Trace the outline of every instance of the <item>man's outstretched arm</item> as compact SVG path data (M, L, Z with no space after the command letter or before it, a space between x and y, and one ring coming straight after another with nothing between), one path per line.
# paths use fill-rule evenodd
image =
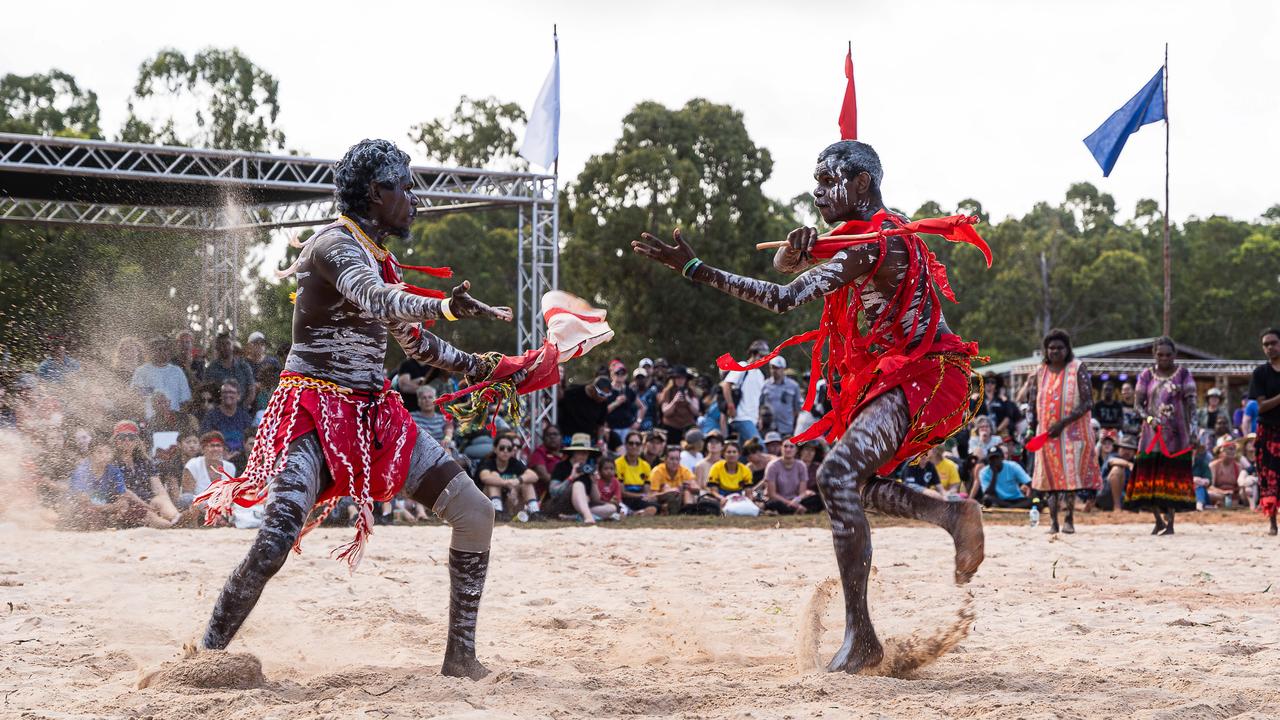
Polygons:
M314 241L316 245L311 249L315 270L323 278L333 283L338 292L376 320L412 323L444 317L444 302L448 302L448 310L455 318L486 317L511 321L510 308L490 307L468 295L469 283L465 281L454 289L451 297L444 300L413 295L396 286L387 284L376 270L369 265L365 251L355 239L338 232L332 232Z
M860 245L840 251L828 262L805 271L788 284L783 285L738 275L709 266L697 259L693 250L683 238L680 229L673 232L674 246L646 233L632 243L633 252L654 260L686 275L696 282L706 284L741 300L752 303L778 313L782 313L831 293L874 269L879 253L877 245Z
M457 348L441 338L426 330L418 323L408 323L400 321L391 321L385 324L389 331L405 351L406 355L423 364L468 376L476 376L482 369L481 362L477 356Z

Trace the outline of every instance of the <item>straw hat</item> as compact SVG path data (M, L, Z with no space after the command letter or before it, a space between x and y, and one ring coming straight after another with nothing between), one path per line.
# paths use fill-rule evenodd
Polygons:
M1215 456L1221 453L1227 446L1236 447L1236 440L1229 435L1221 435L1218 439L1213 448L1213 453Z
M579 451L583 452L598 453L598 449L592 445L590 435L586 433L576 433L571 436L571 441L569 445L563 448L563 451L568 452Z

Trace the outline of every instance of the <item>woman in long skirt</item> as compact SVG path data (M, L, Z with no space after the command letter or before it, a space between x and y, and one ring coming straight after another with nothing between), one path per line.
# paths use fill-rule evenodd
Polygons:
M1028 384L1019 395L1024 397L1029 390L1035 393L1036 415L1040 430L1049 436L1036 455L1032 487L1045 496L1051 519L1050 533L1059 533L1059 510L1064 512L1063 533L1074 533L1074 504L1078 493L1091 499L1101 487L1100 469L1094 454L1096 440L1090 422L1092 403L1091 374L1084 364L1074 356L1069 335L1065 330L1053 329L1042 340L1043 364L1028 380Z
M1139 511L1150 510L1156 519L1152 534L1170 535L1174 533L1174 515L1178 509L1189 510L1195 507L1194 484L1192 476L1192 440L1194 436L1191 424L1195 412L1196 389L1193 377L1187 369L1176 364L1176 347L1172 339L1163 336L1153 342L1154 366L1143 370L1139 376L1135 394L1136 408L1145 420L1133 474L1125 494L1124 509Z

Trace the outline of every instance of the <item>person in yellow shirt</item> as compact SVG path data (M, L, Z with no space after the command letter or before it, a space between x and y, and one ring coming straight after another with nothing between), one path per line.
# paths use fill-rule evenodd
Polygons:
M672 445L667 448L664 462L652 470L650 477L651 499L657 501L660 508L665 508L668 514L677 514L684 503L693 503L696 499L697 485L693 473L681 464L682 450L680 446Z
M741 452L736 443L726 443L724 450L724 459L713 465L709 473L708 486L711 491L719 500L723 512L733 496L738 496L734 505L742 505L745 510L750 510L743 503L755 505L741 494L753 484L751 467L739 462ZM738 511L731 514L752 514L744 511ZM756 515L760 511L756 508Z
M650 499L647 486L652 472L650 464L640 456L643 441L641 433L629 433L625 442L625 453L615 459L615 469L622 486L623 503L634 513L652 514L656 512L657 505Z
M939 491L945 499L955 499L961 497L962 487L962 481L956 463L944 455L943 447L940 445L930 449L929 460L933 465L936 471L940 485Z

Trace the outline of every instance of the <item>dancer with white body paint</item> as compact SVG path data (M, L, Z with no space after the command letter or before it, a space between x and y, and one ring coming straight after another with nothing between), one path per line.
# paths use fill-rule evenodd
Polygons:
M406 237L417 210L408 156L386 140L365 140L352 147L334 169L340 219L312 236L287 274L297 273L298 285L293 321L293 342L278 389L272 394L244 477L217 480L197 501L207 501L207 521L229 511L233 502L247 507L268 500L262 526L245 560L233 571L216 602L202 644L205 649L224 649L253 609L267 581L280 569L290 549L340 497L352 495L359 510L356 539L340 554L355 570L372 529L372 502L392 499L401 489L451 525L449 629L442 674L480 679L489 672L475 657L475 627L488 564L494 507L440 445L417 428L386 378L384 367L388 331L418 362L481 379L494 369L490 360L457 349L426 330L434 320L484 317L511 321L510 308L491 307L469 296L465 281L448 294L403 284L398 267L447 276L447 271L399 265L383 244L386 237ZM317 520L307 525L307 515L322 502Z
M821 327L795 337L750 364L738 364L726 355L720 358L721 369L743 370L764 365L790 344L814 341L812 382L804 408L812 407L817 384L826 377L833 409L792 441L799 443L822 435L835 444L818 471L818 485L830 517L846 608L845 640L827 669L852 673L879 664L885 655L868 615L867 587L872 551L863 503L886 514L925 520L947 529L955 542L956 583L967 583L984 559L981 508L971 500L949 501L914 491L881 476L935 446L969 422L971 381L981 382L969 369L978 347L953 335L942 316L936 286L954 302L944 269L915 232L928 232L977 246L991 260L985 244L969 226L976 218L953 217L908 223L906 218L887 210L881 198L882 167L872 147L858 141L841 141L821 152L815 172L814 203L826 222L839 225L832 235L853 237L856 242L822 240L814 227L794 229L774 259L776 269L800 275L785 286L734 274L704 264L676 228L672 245L646 234L632 243L632 250L732 296L779 313L819 299L825 300ZM824 373L822 345L828 345Z

